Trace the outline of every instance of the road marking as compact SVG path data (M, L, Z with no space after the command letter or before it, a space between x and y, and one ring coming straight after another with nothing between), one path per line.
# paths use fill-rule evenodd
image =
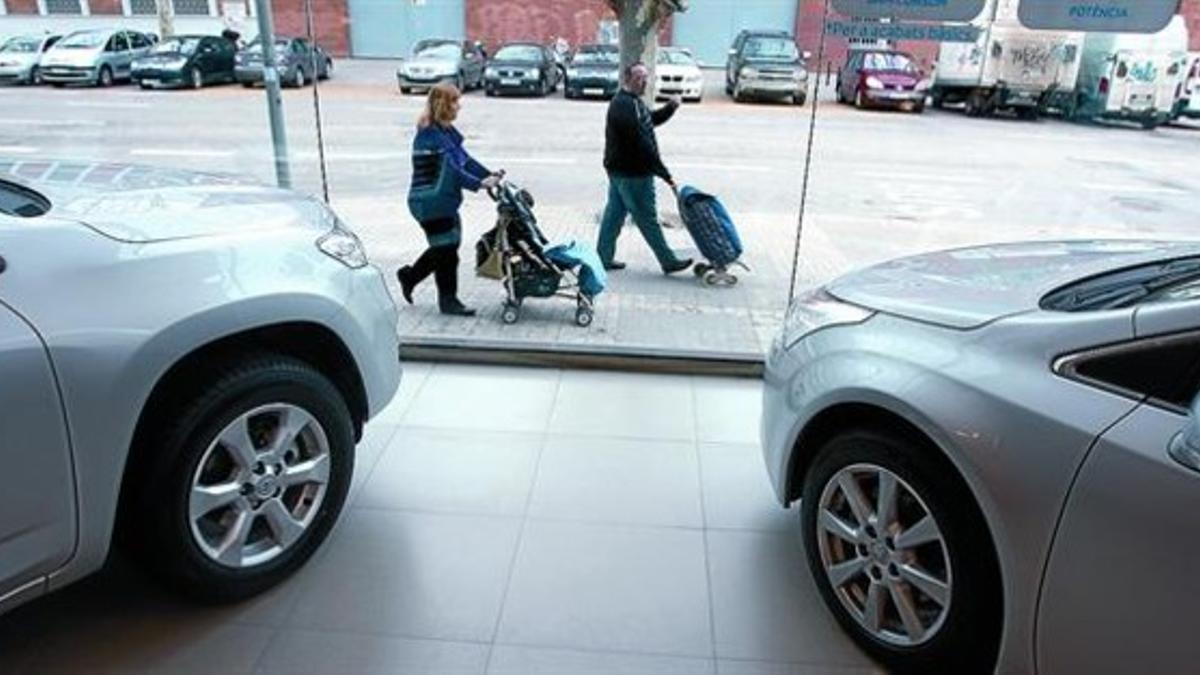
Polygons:
M150 107L149 102L103 102L81 101L67 101L65 106L76 108L115 109L141 109Z
M924 181L930 183L947 183L980 184L985 183L985 179L974 177L958 175L936 174L915 174L898 167L896 172L872 171L859 171L854 174L862 178L873 178L891 181L902 181L907 184L913 181Z
M38 152L39 148L28 146L20 146L14 145L4 146L0 145L0 154L33 154Z
M156 157L184 157L207 158L222 158L231 157L236 153L232 151L214 150L179 148L144 148L130 150L129 154L133 156Z
M703 163L675 162L671 166L678 169L704 171L724 171L743 172L768 173L776 170L769 167L752 165L737 164ZM778 171L780 174L784 171Z
M538 164L551 165L574 165L579 163L577 159L573 158L543 157L513 157L511 158L495 158L489 159L489 163L497 165L510 164L521 164L534 165Z
M17 119L7 118L5 119L0 119L0 125L27 126L59 126L66 127L70 126L91 127L102 127L107 126L108 122L97 120L57 120L35 119Z
M1188 194L1188 190L1174 188L1147 186L1104 184L1088 183L1081 186L1085 189L1094 191L1115 193L1150 194L1173 195L1183 195Z
M411 156L409 152L350 152L326 151L324 156L327 161L379 161L405 159ZM320 159L319 153L314 150L306 150L293 153L295 158L306 159Z

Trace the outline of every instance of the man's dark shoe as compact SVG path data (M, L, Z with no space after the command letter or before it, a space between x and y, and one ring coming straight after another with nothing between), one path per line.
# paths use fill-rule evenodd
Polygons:
M664 274L671 275L688 269L692 267L694 261L690 258L677 260L664 266L663 269Z
M409 266L403 266L397 271L396 275L401 287L402 294L404 298L410 305L413 304L413 299L412 294L415 287L411 280L412 268Z
M440 312L444 315L467 317L472 317L476 315L476 310L467 307L457 300L454 300L440 305Z
M626 263L614 260L608 263L604 264L604 269L608 271L618 271L623 270L627 267Z

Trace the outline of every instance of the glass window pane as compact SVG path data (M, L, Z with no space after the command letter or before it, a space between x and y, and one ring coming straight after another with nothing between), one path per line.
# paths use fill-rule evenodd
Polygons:
M208 16L210 12L209 0L173 0L175 13L182 16L191 15Z
M60 14L65 15L77 15L82 13L80 0L45 0L46 13L54 15Z
M129 0L130 6L130 13L134 15L157 15L157 9L155 0Z

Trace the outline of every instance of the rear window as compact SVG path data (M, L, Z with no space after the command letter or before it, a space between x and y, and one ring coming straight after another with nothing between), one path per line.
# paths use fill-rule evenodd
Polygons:
M41 216L50 210L51 204L45 197L34 191L21 185L0 178L0 214L24 218L32 218Z

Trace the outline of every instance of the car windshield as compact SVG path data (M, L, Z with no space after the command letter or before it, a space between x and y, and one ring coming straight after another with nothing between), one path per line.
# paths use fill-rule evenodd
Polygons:
M15 53L35 53L39 48L41 42L40 38L14 37L5 42L0 48L0 52Z
M601 50L591 49L585 51L581 50L572 58L572 63L577 64L615 64L619 63L619 53L614 50Z
M526 45L513 45L504 47L497 52L494 59L501 60L528 61L539 61L542 57L541 51L538 47Z
M864 68L870 70L908 72L916 72L917 68L911 59L907 55L892 53L870 53L865 56L864 64Z
M57 46L68 49L94 49L103 46L109 37L107 33L91 31L92 32L82 32L73 34L63 39Z
M1124 308L1145 302L1181 299L1173 296L1176 291L1182 292L1200 282L1200 258L1188 258L1168 261L1122 270L1081 281L1048 294L1041 302L1042 309L1070 312L1089 311ZM1199 291L1193 290L1193 295Z
M289 49L290 44L290 40L284 39L275 39L275 48L277 52ZM262 43L256 38L245 50L249 52L256 52L261 53L262 49Z
M789 39L781 38L763 38L752 38L747 41L744 54L747 59L762 59L795 60L799 58L799 52L794 42Z
M156 54L180 54L189 55L194 53L200 42L200 38L174 38L161 43L152 48L151 53Z
M455 59L460 55L461 51L460 47L454 43L440 43L421 48L416 52L417 56L428 58L449 59Z
M657 61L659 64L678 65L695 65L695 61L692 56L682 51L670 50L664 50L659 52Z

